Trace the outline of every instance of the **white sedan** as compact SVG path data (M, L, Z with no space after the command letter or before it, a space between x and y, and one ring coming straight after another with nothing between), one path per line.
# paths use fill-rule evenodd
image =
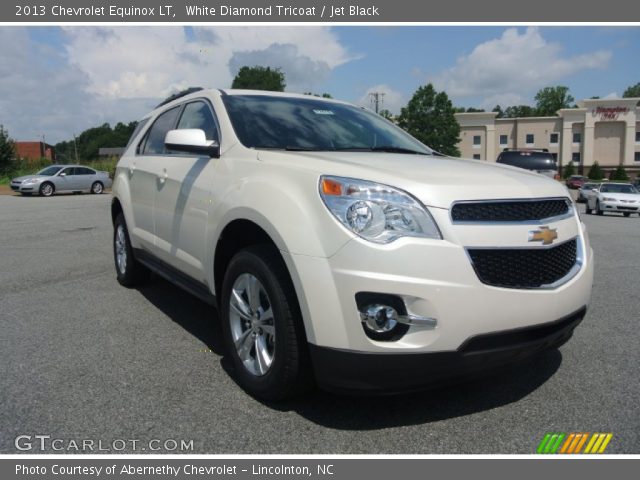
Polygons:
M640 213L640 193L633 185L626 183L603 183L600 188L592 190L591 196L587 197L586 213L591 215L594 211L597 215L602 215L606 212L616 212L623 213L625 217L629 217L633 213Z

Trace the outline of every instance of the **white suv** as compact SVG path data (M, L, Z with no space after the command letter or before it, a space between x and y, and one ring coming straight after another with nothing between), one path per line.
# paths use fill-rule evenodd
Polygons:
M395 392L417 389L500 366L565 342L583 317L590 298L593 274L592 253L586 233L563 184L516 168L446 157L431 150L380 116L344 102L299 95L255 91L201 90L162 104L142 120L117 168L113 190L114 255L118 281L128 287L144 281L151 270L216 306L238 383L254 396L273 400L288 397L315 384L333 391Z

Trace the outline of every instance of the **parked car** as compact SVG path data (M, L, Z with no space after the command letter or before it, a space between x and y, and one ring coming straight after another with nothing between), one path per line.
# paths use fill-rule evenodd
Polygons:
M498 156L496 162L502 164L513 166L532 171L555 179L559 179L558 167L557 162L553 155L545 149L521 149L505 148Z
M51 165L32 175L28 175L12 179L10 185L11 189L24 195L38 194L45 197L51 196L55 193L84 192L96 194L102 194L105 188L110 188L112 184L108 172L95 170L88 167L76 165Z
M580 175L573 175L566 179L566 186L570 189L578 189L582 187L588 180L588 178Z
M255 396L276 401L297 394L315 384L332 391L399 392L478 373L565 343L585 314L593 281L592 248L564 184L514 167L453 158L438 154L374 112L341 101L284 93L231 90L203 90L165 102L142 119L116 169L111 210L115 270L118 281L128 288L145 282L151 270L217 307L232 371L239 385Z
M591 215L594 211L598 215L602 215L606 212L616 212L623 213L625 217L629 217L633 213L640 213L640 192L632 185L628 183L619 183L609 182L601 184L599 188L592 190L592 194L587 198L586 213Z
M581 187L578 192L577 203L586 203L587 198L591 195L593 190L598 188L601 183L584 183L582 187Z

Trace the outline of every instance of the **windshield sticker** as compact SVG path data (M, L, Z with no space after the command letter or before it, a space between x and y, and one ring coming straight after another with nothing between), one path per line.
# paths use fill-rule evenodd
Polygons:
M313 109L313 112L318 115L334 115L334 112L330 110Z

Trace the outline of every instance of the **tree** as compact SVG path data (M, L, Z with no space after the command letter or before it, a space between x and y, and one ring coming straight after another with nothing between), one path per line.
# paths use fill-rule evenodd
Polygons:
M618 165L618 166L615 171L611 174L610 178L611 180L622 181L626 181L630 178L627 173L623 165Z
M333 98L331 94L324 92L326 93L319 94L311 92L304 92L304 95L308 95L317 97L326 98L330 99Z
M394 115L387 109L383 109L379 111L379 115L390 121L394 121Z
M536 116L536 111L533 107L526 105L519 105L517 106L511 106L507 107L504 111L504 118L516 118L531 117Z
M588 174L588 178L592 180L600 180L604 177L604 173L602 169L597 161L595 161L591 167Z
M3 125L0 125L0 175L4 175L10 172L12 167L11 163L15 156L15 145L14 141L10 138L7 130L5 130Z
M573 175L575 175L575 168L573 164L573 162L570 162L564 167L563 172L563 178L566 179Z
M419 87L405 108L401 108L401 113L398 118L398 125L423 143L444 154L454 156L460 155L457 145L459 139L460 127L454 116L455 110L450 100L445 92L437 92L432 84Z
M496 112L497 114L496 118L503 118L505 115L503 110L501 106L500 105L496 105L493 109L492 112Z
M640 97L640 82L634 85L630 86L625 90L623 94L623 98L627 98Z
M231 88L238 89L248 89L272 91L284 91L286 85L284 73L278 68L258 66L250 67L242 66L233 80Z
M78 158L83 161L96 159L100 148L107 147L125 147L138 123L134 121L127 124L120 122L116 124L113 128L107 123L97 127L90 128L82 132L76 139L60 142L55 146L57 155L63 158L75 161L76 157L76 148L77 146Z
M535 96L536 106L536 112L538 116L552 116L556 115L557 111L564 108L570 108L575 100L573 96L569 94L569 88L565 86L556 86L554 87L546 87L538 91Z

